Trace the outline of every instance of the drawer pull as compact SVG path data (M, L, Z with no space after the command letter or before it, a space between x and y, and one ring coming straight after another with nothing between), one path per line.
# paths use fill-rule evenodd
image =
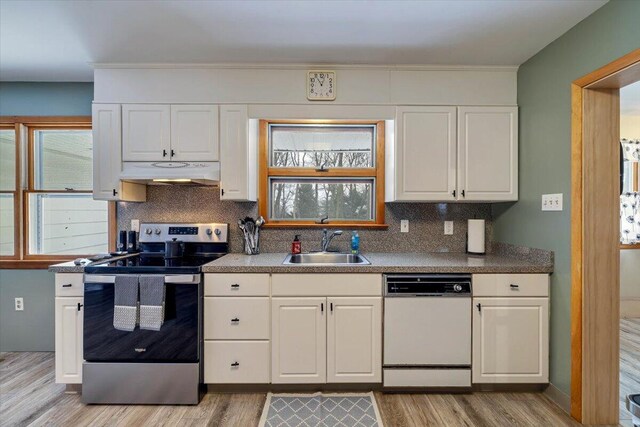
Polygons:
M80 312L82 307L83 307L83 304L79 303L77 305L77 311Z
M479 302L476 306L478 310L478 312L481 312L482 307L480 303Z
M239 318L235 318L231 319L231 322L235 323L239 323L240 319L239 321Z
M233 362L235 363L231 363L231 367L239 367L239 362Z
M241 286L238 284L232 284L231 287L233 289L237 289Z
M72 284L65 284L63 285L61 286L65 288L72 287Z
M519 289L519 285L515 284L510 284L510 288L513 290Z

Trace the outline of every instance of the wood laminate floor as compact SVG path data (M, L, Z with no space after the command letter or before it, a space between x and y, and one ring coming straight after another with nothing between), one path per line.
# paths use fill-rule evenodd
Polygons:
M620 334L620 420L631 420L631 415L626 409L625 397L629 394L636 393L640 393L640 318L631 318L627 319L621 319Z

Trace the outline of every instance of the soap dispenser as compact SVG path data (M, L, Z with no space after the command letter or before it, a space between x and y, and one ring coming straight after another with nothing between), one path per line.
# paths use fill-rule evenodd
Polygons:
M301 243L300 238L299 240L300 235L295 235L294 239L292 243L291 250L291 254L300 254L301 252Z
M359 254L359 245L360 241L358 232L354 230L353 232L352 230L351 243L351 250L352 254L356 255Z

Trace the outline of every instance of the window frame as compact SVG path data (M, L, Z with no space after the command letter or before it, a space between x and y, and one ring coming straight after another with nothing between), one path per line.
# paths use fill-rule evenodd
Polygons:
M14 128L16 133L16 181L14 194L14 254L10 256L0 256L0 269L43 269L52 264L69 261L92 254L57 255L47 254L29 254L29 195L34 194L92 194L92 189L80 190L37 190L34 185L35 149L35 131L50 129L92 129L92 116L51 116L39 117L5 116L0 118L0 125L3 129ZM116 202L108 202L108 251L115 250L115 240L117 224L116 217ZM3 194L11 193L3 191Z
M640 192L640 162L633 162L633 164L631 167L631 171L632 191L636 192ZM635 249L636 250L640 250L640 244L624 244L620 243L620 249L625 250Z
M259 123L259 190L258 205L259 215L263 216L265 220L264 228L328 228L337 227L385 229L389 227L385 222L385 120L269 120L261 119ZM374 167L362 168L330 168L320 171L313 167L293 168L271 167L270 139L269 128L272 124L285 125L374 125L376 130L374 143L375 151ZM375 212L373 220L360 221L354 220L333 220L329 218L327 222L304 220L293 221L285 220L275 220L270 218L270 178L310 178L314 179L333 178L352 178L369 179L373 181L373 193L374 203L371 210Z

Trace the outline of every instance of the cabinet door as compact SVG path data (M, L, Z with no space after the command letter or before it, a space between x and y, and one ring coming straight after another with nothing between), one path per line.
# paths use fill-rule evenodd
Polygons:
M548 383L549 349L549 298L522 298L474 298L473 333L473 355L472 374L474 383Z
M514 201L518 199L518 114L517 107L459 107L458 112L458 190L460 194L460 200L477 201Z
M123 140L122 148L124 161L170 161L170 105L136 104L122 104Z
M60 297L55 299L55 365L56 383L73 384L82 383L83 343L83 312L82 307L83 301L83 297Z
M138 184L120 181L119 177L122 167L121 108L120 104L92 104L93 153L93 199L98 200L129 201L146 201L146 185Z
M395 164L396 168L395 185L395 200L402 201L450 201L456 199L456 107L398 107L396 119L396 137Z
M380 297L336 297L327 299L329 311L327 321L327 383L376 383L381 382L381 375L382 361L381 357L382 325L381 311L382 301Z
M326 298L272 298L272 383L326 383Z
M220 194L220 200L256 201L256 177L257 165L256 161L257 141L257 127L249 132L248 110L246 105L222 105L220 109L220 167L221 171Z
M171 161L217 161L219 157L219 148L218 139L219 135L218 110L218 105L171 105Z

